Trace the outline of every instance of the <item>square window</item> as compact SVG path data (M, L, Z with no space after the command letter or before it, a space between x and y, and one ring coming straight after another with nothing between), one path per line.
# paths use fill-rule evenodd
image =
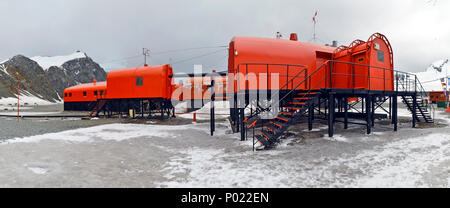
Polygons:
M67 93L66 94L65 92L64 97L67 97Z
M384 62L384 52L382 51L377 51L377 58L379 62Z
M136 86L143 86L143 77L136 77Z
M96 91L94 91L94 96L97 96L98 94L98 92Z
M86 91L83 92L83 97L86 97L87 95Z
M69 93L69 97L72 97L72 93Z

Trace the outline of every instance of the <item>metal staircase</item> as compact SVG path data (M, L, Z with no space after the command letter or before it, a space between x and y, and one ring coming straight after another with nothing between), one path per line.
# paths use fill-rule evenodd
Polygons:
M407 107L410 112L415 114L415 117L417 121L421 122L432 123L434 122L430 112L428 110L428 105L426 105L422 96L418 96L415 98L416 100L416 105L414 109L414 98L413 96L400 96L402 97L402 101Z
M423 87L421 83L417 78L417 76L411 76L405 76L400 79L397 79L397 83L399 91L414 92L411 94L405 95L401 95L402 101L406 106L410 112L414 115L416 120L419 122L434 123L431 112L430 112L433 106L427 103L424 98L427 94Z
M308 113L309 107L314 104L316 97L321 93L317 92L310 92L308 93L298 93L291 98L287 106L282 107L278 114L274 119L266 120L262 120L262 128L255 137L255 139L267 148L272 146L277 143L282 135L288 128L290 126L298 122L303 118L310 116Z
M306 72L306 68L288 80L284 86L280 87L280 89L284 89L285 87L292 86L276 103L272 102L265 108L257 109L255 114L249 118L256 117L247 128L253 128L254 135L253 136L254 140L253 144L260 143L266 148L269 148L275 145L283 134L290 126L299 122L304 118L312 119L310 118L314 116L314 104L318 102L318 97L322 94L318 91L310 90L316 88L320 84L327 79L326 75L313 86L311 86L311 77L320 70L325 69L329 62L328 60L319 67L308 75L301 77ZM276 105L281 107L272 113L277 114L271 119L263 119L256 115L269 111L270 107ZM307 90L301 90L299 86L309 86ZM258 123L260 128L256 132L254 131ZM296 87L292 84L297 82Z
M98 102L97 102L95 107L92 110L89 115L89 119L90 118L97 116L98 114L102 109L106 103L108 101L104 100L98 100Z

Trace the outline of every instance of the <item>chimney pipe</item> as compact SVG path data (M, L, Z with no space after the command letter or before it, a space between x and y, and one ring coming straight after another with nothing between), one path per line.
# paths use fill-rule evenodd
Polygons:
M290 36L290 40L294 41L298 41L298 37L296 33L291 33Z
M337 47L338 43L336 40L333 40L332 43L332 47Z

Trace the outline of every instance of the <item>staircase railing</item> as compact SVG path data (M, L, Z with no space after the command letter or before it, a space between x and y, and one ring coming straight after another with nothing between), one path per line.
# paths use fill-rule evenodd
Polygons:
M282 98L274 102L273 99L270 104L267 108L263 109L266 111L270 109L270 107L274 105L279 106L280 102L290 97L291 94L297 90L302 85L308 83L308 87L304 95L298 98L304 98L309 94L310 94L313 89L316 89L316 87L328 78L327 72L325 67L325 76L320 80L313 86L311 88L311 80L312 76L320 71L320 70L328 65L329 61L327 61L324 63L301 81L294 87L293 85L291 89L291 90L286 93ZM246 127L251 130L253 134L252 136L253 140L253 150L255 150L255 143L256 145L255 136L255 130L260 129L258 130L262 131L266 123L265 119L262 119L262 123L258 128L257 124L256 126L257 120L250 122L250 124ZM303 115L304 111L304 109L308 107L308 105L303 105L301 108L300 112L293 118L291 122L296 122L299 117L299 115ZM282 129L284 130L280 130L279 134L281 134L286 130L289 125L287 125ZM288 82L285 84L288 84L296 78L298 74L295 76ZM256 114L253 115L255 116L264 111L261 111ZM279 94L280 91L275 92Z
M294 89L294 82L302 77L300 76L306 77L308 73L308 68L303 65L284 64L264 63L241 63L236 70L238 74L243 70L245 70L245 75L249 74L249 66L265 66L265 68L267 79L267 89L270 89L269 83L270 71L269 67L271 66L286 67L286 72L284 76L286 76L286 83L282 86L273 94L270 94L272 98L279 95L281 90L288 90L289 88ZM273 105L271 103L261 108L257 108L255 112L247 118L249 119L258 115L262 112L266 111ZM291 76L289 75L289 71L290 67L295 67L300 69L295 75ZM247 85L248 80L247 79L244 85L244 90L248 90L248 83ZM237 76L237 83L241 84L240 79L239 81L240 76ZM297 88L304 83L302 79L301 84L296 85L295 88ZM238 88L238 91L243 89ZM276 71L280 73L280 70ZM256 76L261 76L260 74ZM286 97L286 96L282 98L284 99ZM270 100L273 102L273 99ZM283 75L280 76L283 77ZM306 82L305 85L306 87Z

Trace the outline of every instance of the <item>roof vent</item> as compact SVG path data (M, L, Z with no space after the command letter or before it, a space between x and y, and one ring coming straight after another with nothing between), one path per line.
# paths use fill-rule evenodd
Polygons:
M290 36L290 40L294 41L298 41L298 38L296 33L291 33Z
M338 42L335 40L333 40L332 43L332 47L337 47L338 46Z

